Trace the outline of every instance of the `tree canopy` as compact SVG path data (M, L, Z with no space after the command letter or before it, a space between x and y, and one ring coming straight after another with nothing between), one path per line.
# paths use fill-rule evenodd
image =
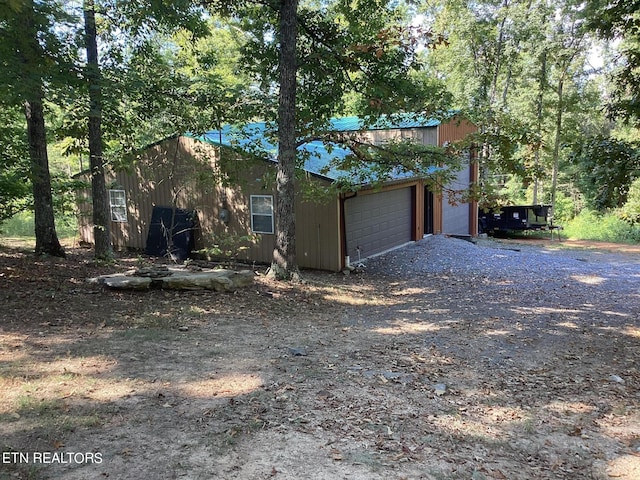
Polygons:
M425 176L436 165L457 163L459 149L424 148L406 141L374 146L361 144L355 136L332 132L331 117L358 114L364 127L402 114L446 119L454 110L477 124L480 130L462 147L478 147L482 186L470 193L484 205L510 201L501 187L506 176L530 202L553 202L557 191L580 193L586 205L597 210L620 206L638 173L632 160L637 158L638 144L616 138L617 120L637 125L640 48L637 0L595 1L506 0L390 2L381 0L283 1L180 0L175 2L94 0L98 75L88 75L83 12L83 1L0 0L0 54L1 154L0 199L3 219L37 201L24 184L37 178L29 161L29 136L20 112L27 93L40 92L49 142L56 141L63 153L87 157L89 149L88 118L99 112L90 95L100 89L101 162L116 169L130 164L140 148L166 137L187 132L199 133L231 124L265 121L273 144L280 143L280 164L287 169L279 197L290 198L296 181L295 170L306 160L296 146L311 140L349 149L352 155L335 159L331 166L361 179L361 172L375 172L371 179L382 179L399 170ZM38 48L30 52L18 19L31 4ZM592 174L604 171L611 186L605 188ZM277 217L293 218L290 204ZM287 244L295 244L295 233L289 228ZM593 66L601 56L605 66ZM348 182L341 188L358 188Z
M622 118L626 121L631 121L640 127L640 0L616 0L610 1L596 0L587 3L585 13L589 28L605 39L618 42L617 53L614 57L614 67L611 72L613 78L614 88L608 106L610 116Z

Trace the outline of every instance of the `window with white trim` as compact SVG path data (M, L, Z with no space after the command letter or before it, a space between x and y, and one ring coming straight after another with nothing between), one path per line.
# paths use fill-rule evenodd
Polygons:
M250 199L251 221L251 228L253 233L272 234L274 233L274 216L273 195L251 195Z
M112 222L127 223L128 221L127 216L126 195L124 190L109 189L109 197L111 220Z

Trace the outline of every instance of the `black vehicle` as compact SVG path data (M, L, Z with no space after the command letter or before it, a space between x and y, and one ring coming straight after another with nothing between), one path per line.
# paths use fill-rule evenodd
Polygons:
M523 206L505 206L494 209L487 212L480 210L479 215L479 229L480 233L486 233L490 235L497 233L505 233L513 231L538 230L546 230L552 228L547 219L551 205L527 205Z

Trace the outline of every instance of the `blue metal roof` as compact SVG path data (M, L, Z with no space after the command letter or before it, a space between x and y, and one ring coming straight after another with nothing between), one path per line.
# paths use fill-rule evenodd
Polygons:
M414 128L437 127L441 122L437 119L427 117L423 115L401 114L381 117L372 124L365 124L364 120L356 116L332 119L330 123L333 131L342 132L369 130L403 129Z
M256 122L241 126L232 126L228 125L219 130L211 130L195 138L217 145L237 148L275 162L277 158L277 138L269 138L269 130L265 122ZM304 170L331 180L339 180L340 178L351 177L350 173L334 169L327 169L332 160L341 160L350 155L351 151L335 143L329 143L318 140L314 140L305 143L298 147L298 151L305 157ZM365 125L364 120L358 117L348 117L332 119L330 125L330 132L352 132L370 130L399 129L433 127L439 126L440 121L422 116L409 115L380 118L374 125ZM409 176L397 174L393 179L398 179Z

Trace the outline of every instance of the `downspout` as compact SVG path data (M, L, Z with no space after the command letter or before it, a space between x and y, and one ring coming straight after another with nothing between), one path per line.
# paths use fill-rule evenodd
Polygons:
M342 246L342 250L343 254L341 260L341 266L340 271L350 267L350 256L348 255L347 246L346 224L345 211L345 207L346 201L357 196L357 192L353 192L348 196L344 193L339 194L340 204L340 235Z

